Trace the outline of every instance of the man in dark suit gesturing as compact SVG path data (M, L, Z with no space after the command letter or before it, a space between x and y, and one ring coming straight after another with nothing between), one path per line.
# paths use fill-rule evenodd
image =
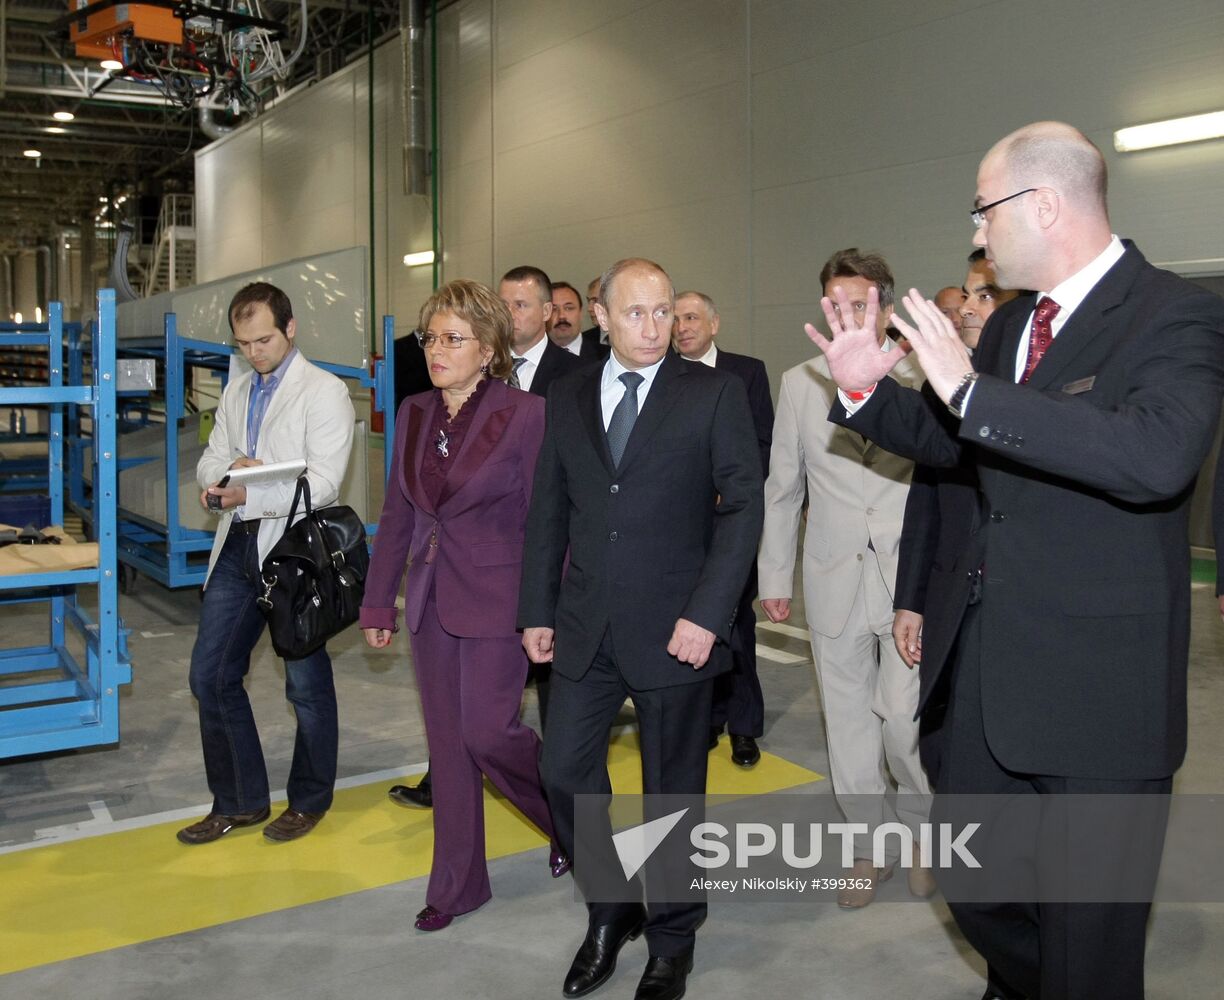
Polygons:
M763 734L764 720L763 696L757 673L755 600L757 596L757 580L755 564L741 599L732 638L733 670L716 681L711 721L710 746L714 748L725 725L730 736L732 761L740 767L751 768L760 760L760 752L755 741ZM768 477L770 451L773 437L774 411L765 364L757 358L725 351L713 343L720 327L720 318L712 297L698 291L685 291L676 297L676 323L673 337L676 349L685 359L726 371L739 377L746 387L761 458L762 475Z
M926 707L943 673L951 678L947 714L941 728L936 809L949 793L1124 796L1167 793L1185 752L1190 579L1187 511L1195 477L1216 432L1224 374L1224 305L1219 298L1147 263L1137 249L1112 235L1105 202L1106 172L1101 152L1071 126L1045 121L1021 129L995 144L979 166L973 221L1002 286L1041 289L1002 306L988 321L972 361L949 321L914 289L904 301L913 322L895 321L913 345L929 383L954 419L943 424L922 396L882 377L892 360L873 344L874 303L861 322L821 300L835 337L831 343L809 327L841 390L830 416L892 450L933 466L951 467L965 456L976 470L982 503L966 515L959 552L931 574L925 605L920 709ZM1150 903L1047 902L951 906L957 923L997 976L987 996L1130 1000L1142 997L1145 924ZM1152 890L1151 856L1141 856L1117 872L1119 898L1133 900ZM1095 851L1119 841L1098 827L1065 846L1096 867Z
M538 462L528 523L519 617L529 658L553 664L552 701L540 768L563 850L573 857L575 795L611 792L607 768L608 732L626 696L634 701L639 728L645 793L704 794L706 777L708 726L714 677L731 667L727 642L757 545L762 523L762 474L743 381L669 353L675 292L667 274L654 262L630 258L614 264L602 278L598 316L613 349L608 360L557 381L549 395L545 438ZM589 903L589 930L565 980L564 993L574 998L594 991L610 976L622 944L644 928L651 957L637 991L638 1000L674 1000L683 994L704 904L652 904L647 915L640 904Z

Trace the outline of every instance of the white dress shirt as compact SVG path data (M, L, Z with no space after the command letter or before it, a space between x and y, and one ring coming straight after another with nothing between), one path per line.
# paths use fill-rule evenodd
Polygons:
M718 351L715 344L711 342L709 349L704 355L696 359L687 359L697 363L701 363L711 367L716 367L716 362Z
M1056 338L1072 314L1112 266L1121 258L1125 250L1118 236L1113 235L1105 250L1086 266L1048 292L1038 292L1036 302L1046 295L1060 306L1060 310L1051 322L1052 339ZM1021 338L1017 350L1014 381L1019 383L1026 367L1034 311L1026 321L1025 332Z
M580 333L572 339L568 344L564 345L564 348L576 356L581 356L581 352L583 344L583 338Z
M620 375L628 371L617 359L613 352L605 363L601 377L601 406L604 430L607 430L614 410L626 393L625 385L619 380ZM643 377L643 382L638 385L637 390L638 413L640 413L655 378L666 355L660 361L648 367L635 370Z
M550 339L545 335L532 347L527 350L524 354L520 355L512 351L512 359L521 357L526 361L517 370L519 386L523 391L529 391L535 374L538 369L542 356Z

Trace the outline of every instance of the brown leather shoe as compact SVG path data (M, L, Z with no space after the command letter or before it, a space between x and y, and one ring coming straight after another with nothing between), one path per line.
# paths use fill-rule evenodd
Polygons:
M263 831L265 838L277 842L285 842L297 839L311 832L326 813L307 813L288 808L283 813L265 827Z
M184 844L195 845L214 842L235 828L250 826L263 822L270 814L270 807L266 806L253 812L231 815L211 813L203 819L177 832L177 839Z

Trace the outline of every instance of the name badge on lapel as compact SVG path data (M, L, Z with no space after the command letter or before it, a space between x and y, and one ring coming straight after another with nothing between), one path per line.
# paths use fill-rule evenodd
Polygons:
M1061 389L1062 392L1072 395L1081 394L1092 389L1095 383L1095 377L1094 375L1065 384Z

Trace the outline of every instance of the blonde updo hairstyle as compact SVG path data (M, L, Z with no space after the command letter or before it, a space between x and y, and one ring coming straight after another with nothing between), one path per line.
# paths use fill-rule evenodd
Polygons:
M489 288L478 282L467 279L455 279L437 289L421 308L418 328L423 332L427 331L430 322L436 315L447 313L453 314L470 325L481 346L492 350L493 354L487 369L490 377L505 380L513 370L510 348L513 322L508 306Z

